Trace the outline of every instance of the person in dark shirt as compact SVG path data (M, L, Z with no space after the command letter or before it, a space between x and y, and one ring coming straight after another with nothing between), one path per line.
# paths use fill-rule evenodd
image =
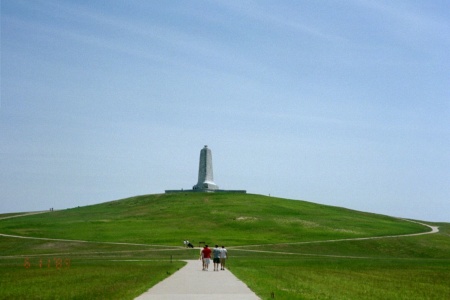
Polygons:
M213 257L214 271L219 271L220 258L221 250L218 245L215 245L215 246L212 252L213 253Z

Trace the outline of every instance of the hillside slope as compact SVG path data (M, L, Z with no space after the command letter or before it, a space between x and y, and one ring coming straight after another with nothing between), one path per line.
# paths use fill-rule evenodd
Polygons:
M199 242L214 243L222 243L235 246L242 245L280 243L285 242L336 239L404 234L428 231L426 227L391 217L300 201L248 194L204 193L180 193L137 196L125 199L88 206L0 221L0 233L37 237L45 237L96 241L170 245L181 245L186 238L195 244Z

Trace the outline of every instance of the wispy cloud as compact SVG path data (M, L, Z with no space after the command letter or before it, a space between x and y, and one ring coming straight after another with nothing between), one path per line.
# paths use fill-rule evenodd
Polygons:
M410 6L408 1L404 2L398 1L381 1L359 0L352 0L356 5L364 7L369 10L375 11L384 16L396 26L391 26L391 28L396 29L401 28L401 31L397 31L399 36L403 35L407 33L409 38L424 36L428 37L432 36L443 41L450 42L450 20L447 18L441 18L435 14L432 17L423 11L418 11L418 8L411 5ZM448 5L448 9L450 10L450 5Z
M330 42L342 42L346 40L345 38L336 34L332 34L312 24L301 20L298 16L282 14L270 9L270 7L265 7L260 2L254 1L238 1L240 2L219 0L215 2L239 15L254 21L272 26L282 30L289 30L308 36ZM283 5L280 2L279 6Z

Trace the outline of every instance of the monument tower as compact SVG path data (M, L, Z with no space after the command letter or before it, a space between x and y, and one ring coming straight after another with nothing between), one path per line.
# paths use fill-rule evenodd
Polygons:
M199 168L198 175L198 180L197 184L193 186L193 190L216 190L220 188L214 183L213 175L212 158L212 154L210 149L205 145L203 149L200 152Z
M165 193L177 193L200 192L204 192L213 193L217 192L226 193L246 193L246 190L222 190L214 183L212 161L212 154L210 149L205 145L200 152L200 156L198 174L198 180L196 184L191 189L187 190L182 189L180 190L165 190Z

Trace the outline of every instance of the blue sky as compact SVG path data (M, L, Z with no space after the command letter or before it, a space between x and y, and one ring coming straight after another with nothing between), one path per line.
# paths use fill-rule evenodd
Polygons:
M0 212L69 208L144 194L160 193L167 189L189 189L196 183L200 150L206 144L212 149L215 181L222 189L245 189L249 192L297 199L395 216L433 221L450 221L450 1L440 1L90 1L2 0L1 12Z

